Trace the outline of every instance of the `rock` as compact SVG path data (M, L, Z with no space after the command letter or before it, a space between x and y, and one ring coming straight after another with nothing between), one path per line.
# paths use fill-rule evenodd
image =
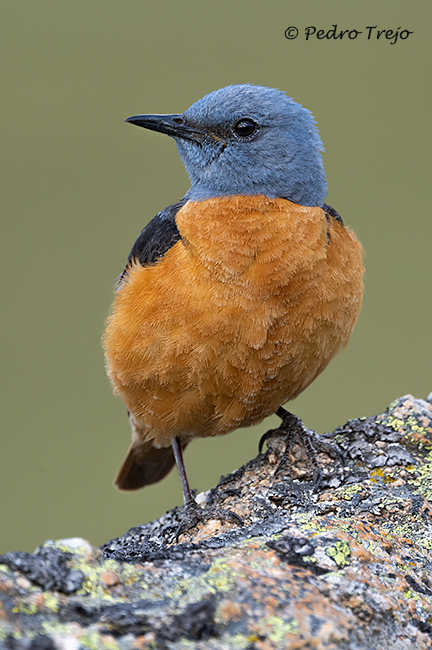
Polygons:
M0 558L0 648L22 650L79 650L83 648L182 650L271 650L275 649L404 650L432 648L432 403L406 396L394 401L382 415L350 421L330 434L323 434L318 456L323 476L315 492L313 470L301 444L293 444L290 461L280 466L278 461L285 445L278 435L268 439L268 450L229 476L222 477L218 485L198 499L203 508L230 509L242 518L244 526L207 520L176 538L184 508L173 509L158 520L133 529L95 550L82 539L48 542L33 553L8 553ZM344 454L329 455L329 443L336 443Z

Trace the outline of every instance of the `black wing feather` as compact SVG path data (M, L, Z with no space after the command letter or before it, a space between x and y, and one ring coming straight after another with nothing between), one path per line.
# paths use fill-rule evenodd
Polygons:
M181 239L175 220L178 211L184 206L188 199L184 198L178 202L169 206L158 213L144 228L135 242L128 256L126 266L123 272L119 278L119 283L123 280L132 264L137 263L143 266L149 264L156 262L160 258Z
M330 221L330 217L334 218L337 221L343 225L344 225L342 219L339 214L334 208L329 205L325 203L324 203L322 208L324 211L327 224L327 240L326 245L328 245L330 241L330 231L329 227Z
M326 217L329 216L333 217L335 219L343 225L343 221L341 217L337 211L332 207L324 202L323 207L323 209L326 215Z

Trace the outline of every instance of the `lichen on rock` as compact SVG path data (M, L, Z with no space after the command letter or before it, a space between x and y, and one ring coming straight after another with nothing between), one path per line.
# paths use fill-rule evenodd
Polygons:
M334 459L321 450L318 457L323 474L319 488L314 490L313 470L301 444L293 444L290 461L279 467L279 458L285 442L277 436L269 438L267 451L227 477L199 499L203 507L227 508L242 517L244 527L210 520L176 537L184 509L176 508L155 521L135 528L95 550L84 540L49 541L32 554L10 553L0 557L0 648L16 650L101 648L114 649L221 650L332 649L339 650L432 648L432 403L406 396L394 401L383 414L350 421L322 439L337 444L344 455Z

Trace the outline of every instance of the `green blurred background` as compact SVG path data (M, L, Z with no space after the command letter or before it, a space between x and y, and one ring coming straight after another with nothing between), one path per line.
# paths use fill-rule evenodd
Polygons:
M430 147L430 76L432 3L428 2L319 0L267 2L220 0L216 3L130 0L16 0L2 3L0 38L2 69L1 100L2 328L2 441L0 461L1 525L0 550L31 550L46 539L82 536L97 545L183 502L176 472L159 484L131 494L117 492L111 484L129 445L129 426L121 399L113 397L105 374L100 339L112 297L114 282L139 231L159 210L182 197L189 183L171 138L124 125L124 119L136 113L181 112L207 92L229 84L249 82L281 88L315 114L327 152L324 158L330 190L328 200L357 233L366 248L366 293L361 317L349 346L290 408L321 433L353 417L381 412L391 400L408 392L424 398L432 389L430 339L432 312L431 288ZM260 434L279 421L271 418L260 426L219 439L196 441L188 448L186 459L191 485L202 491L255 455ZM406 41L367 40L365 32L353 41L304 40L303 29L310 25L329 30L335 22L341 28L364 30L367 25L415 31ZM287 41L283 31L293 24L301 31L297 40Z

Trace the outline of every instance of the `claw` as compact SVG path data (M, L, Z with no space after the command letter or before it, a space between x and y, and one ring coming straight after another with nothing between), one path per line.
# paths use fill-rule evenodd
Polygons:
M323 475L322 469L318 468L318 470L316 470L314 474L313 491L314 493L318 492L320 486L322 481Z
M278 429L269 430L260 437L258 448L259 454L261 454L265 442L274 435L278 432L279 432L280 428Z
M226 498L230 496L235 496L239 498L241 497L241 491L237 489L233 488L227 488L219 493L218 497Z

